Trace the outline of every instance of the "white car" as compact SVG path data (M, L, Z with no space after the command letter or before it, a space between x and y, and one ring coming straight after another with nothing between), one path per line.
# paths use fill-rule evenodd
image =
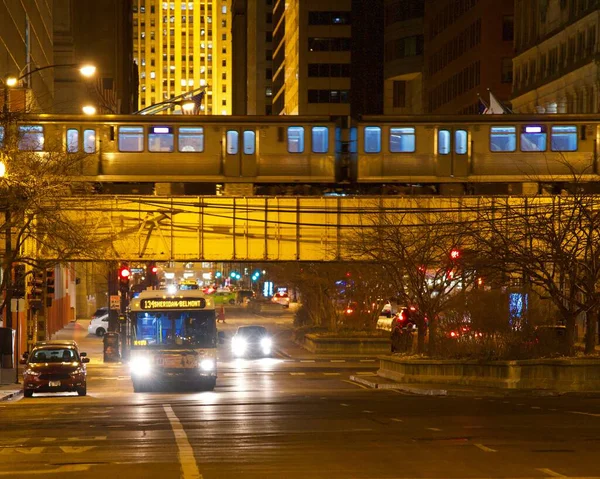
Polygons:
M105 308L99 308L94 314L90 323L88 327L88 334L94 334L101 337L106 333L108 329L109 319L108 308L104 307Z

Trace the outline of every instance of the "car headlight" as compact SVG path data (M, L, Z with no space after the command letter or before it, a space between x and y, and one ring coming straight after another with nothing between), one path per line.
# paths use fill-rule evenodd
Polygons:
M211 371L215 369L215 363L213 359L202 359L200 363L200 368L204 371Z
M265 337L263 338L262 338L260 343L263 350L270 350L272 346L272 342L271 338Z
M245 339L238 337L234 337L232 340L232 350L235 356L236 355L242 355L245 351L247 347L247 343Z
M139 356L131 359L130 364L130 369L132 374L139 376L148 376L152 369L152 365L149 358L143 356Z

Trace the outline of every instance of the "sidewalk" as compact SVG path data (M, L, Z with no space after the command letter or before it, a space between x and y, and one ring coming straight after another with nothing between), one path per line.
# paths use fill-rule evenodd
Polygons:
M4 401L12 399L22 394L23 391L22 378L19 378L21 382L20 384L10 384L0 385L0 401Z

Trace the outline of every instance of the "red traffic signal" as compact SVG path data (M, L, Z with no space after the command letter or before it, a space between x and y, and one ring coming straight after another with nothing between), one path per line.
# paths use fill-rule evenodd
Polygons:
M122 279L127 279L130 277L131 273L128 267L121 267L121 269L119 271L119 277Z
M158 268L157 266L153 266L151 269L151 273L156 274L158 272Z

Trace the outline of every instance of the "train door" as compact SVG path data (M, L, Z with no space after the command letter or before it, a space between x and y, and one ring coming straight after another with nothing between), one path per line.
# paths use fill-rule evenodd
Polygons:
M468 176L469 172L469 158L470 152L469 148L468 133L467 129L457 128L455 129L438 129L437 136L437 175L442 176L457 177Z
M256 134L254 130L246 129L228 129L226 133L226 153L224 169L225 176L230 177L251 177L256 176L257 163L256 160Z

